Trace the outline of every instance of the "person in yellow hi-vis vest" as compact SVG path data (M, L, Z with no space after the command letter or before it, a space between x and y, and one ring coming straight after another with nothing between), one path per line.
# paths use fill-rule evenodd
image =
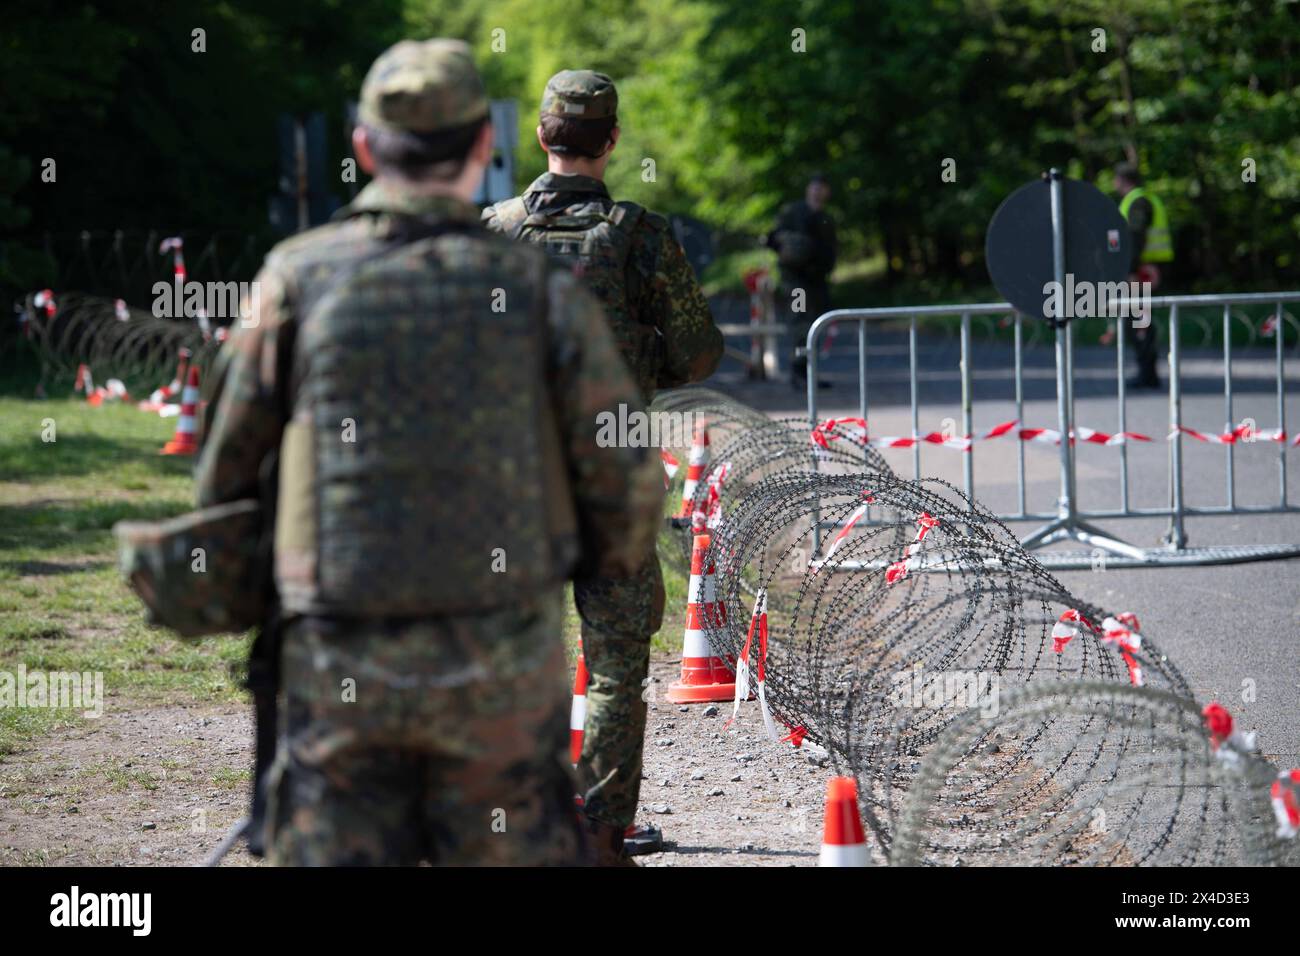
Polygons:
M1170 262L1174 259L1173 241L1166 209L1159 197L1142 188L1140 175L1136 164L1124 162L1116 165L1114 172L1114 188L1120 197L1119 210L1128 223L1131 251L1129 281L1149 283L1153 293L1158 287L1161 279L1158 264ZM1155 326L1135 327L1133 319L1122 321L1125 334L1135 356L1138 372L1136 378L1130 382L1131 387L1159 389L1161 385L1157 372L1157 332Z

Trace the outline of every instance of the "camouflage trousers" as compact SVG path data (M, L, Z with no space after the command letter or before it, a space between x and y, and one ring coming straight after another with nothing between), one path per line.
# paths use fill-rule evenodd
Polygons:
M567 757L569 691L562 639L563 600L561 591L525 606L481 615L422 620L365 621L302 617L286 625L282 658L282 701L277 754L269 785L267 846L276 865L412 865L426 860L436 865L566 865L586 862L585 838L573 806L574 784Z
M660 629L664 610L664 587L658 557L652 550L641 572L627 579L579 579L574 582L575 603L582 622L581 631L583 651L590 678L587 691L587 711L583 749L577 775L589 820L625 827L632 823L638 806L647 711L645 699L651 637Z

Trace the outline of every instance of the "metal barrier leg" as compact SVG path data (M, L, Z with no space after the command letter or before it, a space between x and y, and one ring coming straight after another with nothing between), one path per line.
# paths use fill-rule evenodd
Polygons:
M1171 522L1165 538L1173 550L1182 550L1187 545L1184 521L1182 438L1181 429L1181 344L1177 304L1170 307L1168 364L1171 437L1170 444L1170 460Z
M1225 304L1223 312L1224 409L1225 432L1230 432L1234 427L1233 385L1232 381L1231 308ZM1235 474L1234 443L1225 446L1226 458L1226 502L1229 509L1236 508L1235 489Z
M1285 328L1282 303L1278 301L1275 312L1276 344L1277 417L1278 427L1284 437L1286 435L1285 395L1286 397L1284 346ZM1287 506L1287 463L1286 456L1287 444L1284 438L1279 442L1278 471L1279 479L1279 505L1284 508Z
M973 401L971 339L971 317L969 313L963 313L961 320L961 386L962 422L963 436L968 440L973 440ZM974 507L973 448L968 448L963 457L964 492Z
M818 344L821 333L821 316L809 328L805 342L807 354L807 395L810 429L816 428L818 421L817 385L818 379ZM820 552L821 531L820 502L814 504L812 518L810 562L817 560ZM811 453L812 461L812 470L816 472L819 466L815 444ZM860 379L860 396L865 386L865 381Z

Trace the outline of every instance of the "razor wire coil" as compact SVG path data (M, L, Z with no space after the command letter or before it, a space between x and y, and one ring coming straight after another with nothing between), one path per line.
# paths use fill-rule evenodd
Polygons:
M1135 628L1116 640L1105 627L1112 613L1076 598L1040 564L990 512L945 481L900 479L871 448L847 440L816 448L803 421L776 421L706 388L669 392L655 408L696 412L708 426L713 470L726 463L726 475L712 491L702 479L689 506L697 518L710 517L708 555L725 613L702 618L713 650L733 667L746 648L754 594L765 595L767 613L766 700L777 723L827 749L836 769L857 778L860 810L887 860L901 864L1219 865L1228 862L1279 863L1294 859L1295 851L1272 834L1267 789L1276 774L1268 762L1249 754L1231 767L1215 757L1189 686L1155 640ZM674 562L689 559L692 534L680 529L665 552ZM1067 612L1080 622L1062 647L1053 635ZM983 681L996 689L986 709L968 692Z

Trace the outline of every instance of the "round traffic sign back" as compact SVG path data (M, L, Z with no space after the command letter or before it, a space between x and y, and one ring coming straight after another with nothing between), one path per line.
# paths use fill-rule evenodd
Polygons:
M1047 314L1048 284L1054 281L1050 183L1046 177L1023 185L1004 200L991 219L986 235L986 264L994 286L1020 313L1050 321L1057 319ZM1124 281L1129 273L1130 242L1127 227L1115 201L1087 182L1061 179L1065 272L1076 289L1080 283L1111 283Z

